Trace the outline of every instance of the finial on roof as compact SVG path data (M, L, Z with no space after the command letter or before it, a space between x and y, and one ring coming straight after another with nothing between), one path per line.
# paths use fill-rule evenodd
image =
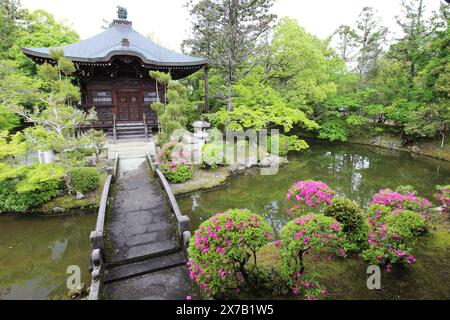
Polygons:
M123 19L126 20L127 18L127 9L121 6L117 6L117 14L119 19Z

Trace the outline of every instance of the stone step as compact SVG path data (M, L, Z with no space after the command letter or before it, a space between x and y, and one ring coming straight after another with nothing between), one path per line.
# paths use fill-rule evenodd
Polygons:
M121 280L124 280L158 271L164 270L185 265L186 259L183 252L178 252L166 255L143 261L136 262L129 264L123 265L107 268L104 273L103 280L105 283L109 283Z

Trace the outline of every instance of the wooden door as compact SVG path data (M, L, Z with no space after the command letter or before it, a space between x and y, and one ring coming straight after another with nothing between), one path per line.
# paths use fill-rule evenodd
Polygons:
M142 121L141 104L140 99L140 95L138 91L134 92L117 92L118 108L118 121Z

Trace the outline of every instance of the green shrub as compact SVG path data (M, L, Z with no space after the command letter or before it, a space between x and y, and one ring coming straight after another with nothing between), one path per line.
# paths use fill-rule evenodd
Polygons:
M201 291L210 296L216 296L229 291L233 292L237 289L250 288L256 284L261 282L259 277L256 252L270 241L272 237L271 229L261 216L246 210L233 209L223 213L219 213L203 223L195 233L190 242L188 267L191 278Z
M345 233L351 233L356 231L360 229L364 222L363 223L362 209L353 201L347 198L336 198L332 200L330 205L326 207L324 214L327 216L335 218L341 225Z
M161 171L169 182L177 184L178 183L183 183L187 181L192 178L193 174L192 166L187 164L179 163L172 162L172 163L163 164L159 167Z
M97 168L85 167L80 167L78 168L72 168L70 172L72 181L72 186L74 191L84 193L95 190L98 186L100 178L100 174Z
M275 152L278 144L278 155L282 156L286 156L289 152L294 151L300 151L308 149L309 145L305 141L300 139L296 136L287 136L279 133L278 137L278 143L275 138L273 142L271 137L268 138L267 148L268 152Z
M207 168L216 169L219 165L223 165L224 161L224 149L222 144L205 144L202 149L201 152L201 167L203 168Z
M324 212L325 215L336 219L342 226L345 237L345 242L343 246L346 252L359 252L365 248L367 243L368 227L364 222L362 209L353 201L347 198L337 198L332 200L331 204L327 206Z
M0 212L24 212L28 210L39 206L49 201L57 195L58 190L62 188L62 178L64 175L64 170L62 166L53 164L42 164L30 166L10 167L3 164L0 167Z

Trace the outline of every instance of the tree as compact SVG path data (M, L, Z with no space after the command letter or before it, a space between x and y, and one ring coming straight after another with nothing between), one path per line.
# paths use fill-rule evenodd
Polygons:
M408 73L409 87L413 88L418 64L422 54L427 30L423 17L425 8L422 0L402 0L402 6L403 16L396 16L397 23L402 29L404 35L396 44L392 46L392 56L406 63L409 69Z
M38 79L34 80L18 73L16 68L13 62L5 60L0 60L0 130L9 130L13 129L19 125L20 121L19 117L10 110L10 106L18 104L29 106L35 103L37 99L37 93L40 82Z
M28 14L27 10L21 8L20 1L16 0L0 0L0 57L4 58L5 52L14 45L17 38L25 26L26 18Z
M281 94L285 99L288 105L293 108L298 108L312 112L313 107L319 105L325 101L329 95L333 95L336 91L336 86L334 80L337 69L342 69L343 64L337 61L328 47L328 41L323 42L307 33L298 23L296 20L289 18L283 18L274 29L273 39L271 48L272 52L272 64L267 73L267 79Z
M354 56L354 51L357 45L357 35L354 29L347 25L341 25L333 34L338 37L337 49L342 60L347 64L352 63Z
M441 148L444 148L446 133L450 128L450 105L444 101L440 103L432 103L422 106L416 111L410 114L405 125L405 133L412 137L424 137L433 138L437 135L440 135L441 144Z
M21 52L21 47L30 47L34 48L49 47L54 47L76 42L79 40L79 35L71 28L58 21L49 13L43 10L37 10L26 15L26 19L25 28L22 29L19 35L15 38L15 42L5 54L8 58L15 61L20 72L26 75L30 75L35 76L37 72L36 64L27 57Z
M359 48L359 51L357 59L357 68L360 78L360 82L370 78L370 73L375 71L378 65L379 60L383 51L383 43L386 41L387 29L380 24L381 19L376 16L376 11L370 7L364 7L357 22L356 34L357 34L356 40Z
M192 38L184 42L184 46L191 48L193 54L202 55L208 57L212 66L217 69L226 80L227 87L228 111L232 111L232 85L255 65L254 57L259 49L258 43L261 38L270 28L276 17L275 15L268 13L275 0L254 0L250 1L240 0L200 0L189 2L190 13L193 18Z
M258 131L262 129L268 129L272 127L279 126L283 127L284 131L288 132L296 125L303 126L307 129L317 129L318 125L313 121L309 119L305 113L298 108L290 107L278 92L268 85L264 83L264 71L262 67L258 66L244 78L237 82L233 87L235 94L233 101L235 107L231 112L224 108L209 117L215 125L223 125L230 130L244 130L252 128Z
M31 111L20 105L16 105L12 106L13 110L24 118L28 122L33 123L37 125L28 131L28 137L30 142L37 149L46 150L51 149L61 154L63 163L65 168L65 180L68 193L72 194L71 165L69 154L85 146L85 140L77 138L77 129L82 125L90 123L96 119L96 114L92 109L88 114L71 105L80 99L80 94L78 88L71 83L68 77L74 70L74 66L68 59L64 58L62 51L56 51L52 50L50 54L58 61L55 66L45 63L39 67L39 74L49 86L50 92L39 92L39 98L43 105L41 108L37 105Z
M159 121L160 131L158 138L158 143L161 144L168 142L172 134L175 130L185 128L188 120L188 115L192 110L188 99L187 88L182 84L171 80L170 74L160 73L152 73L152 77L156 77L158 83L164 83L165 87L167 86L166 101L165 105L157 102L152 104L152 109L157 112Z

